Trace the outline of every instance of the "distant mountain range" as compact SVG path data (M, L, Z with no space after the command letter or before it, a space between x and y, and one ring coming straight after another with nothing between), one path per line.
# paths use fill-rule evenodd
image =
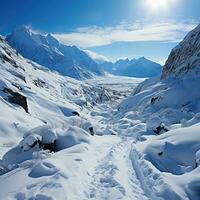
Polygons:
M155 76L160 75L160 74L162 70L162 66L159 64L145 58L146 57L142 57L138 59L121 59L113 63L114 62L105 62L101 64L100 65L101 68L106 71L112 74L117 75L133 77L142 77L140 78L147 77L151 77Z
M82 50L75 46L68 46L61 43L54 37L51 34L43 35L36 33L26 26L22 26L14 30L11 34L6 37L6 41L21 54L25 57L34 61L52 70L58 71L60 73L64 75L78 79L90 78L94 75L103 75L103 71L99 67L97 63L92 59Z
M69 46L65 45L60 42L51 34L44 35L37 33L26 26L21 26L13 31L11 34L7 35L6 41L24 57L29 59L52 70L56 71L63 75L71 77L79 80L84 79L90 78L96 75L99 76L104 75L104 71L116 75L126 76L133 77L151 77L159 75L161 72L162 68L159 64L142 57L138 59L121 59L115 62L104 61L105 58L94 53L86 50L82 50L75 46Z

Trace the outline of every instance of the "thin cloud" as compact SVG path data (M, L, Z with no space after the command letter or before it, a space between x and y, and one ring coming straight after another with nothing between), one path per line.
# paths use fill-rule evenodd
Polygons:
M94 60L98 63L102 63L106 61L108 61L106 62L111 61L105 56L101 55L89 50L84 50L85 53Z
M151 41L172 42L176 42L182 40L186 33L193 29L197 24L197 23L193 21L189 22L181 22L183 23L172 22L150 23L143 23L139 22L133 23L126 23L124 22L116 26L110 27L99 27L95 26L87 27L82 27L77 29L70 33L54 34L57 39L68 45L75 45L86 48L91 47L107 45L111 44L115 42L132 42Z

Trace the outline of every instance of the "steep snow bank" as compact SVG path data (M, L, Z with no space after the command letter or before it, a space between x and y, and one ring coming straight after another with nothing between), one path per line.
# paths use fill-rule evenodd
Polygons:
M143 121L148 120L152 115L161 117L161 121L168 125L176 123L180 123L183 118L187 119L191 119L196 113L200 112L200 95L198 91L200 90L200 81L198 75L192 75L190 76L184 77L180 79L171 79L169 80L156 82L154 79L147 81L138 86L132 96L128 98L121 103L118 108L121 112L125 113L131 110L139 112L140 114L139 118Z
M19 166L19 164L27 160L31 160L33 159L36 152L40 152L43 148L43 150L54 151L54 152L62 150L73 146L78 144L85 143L89 143L89 133L85 132L84 130L77 127L72 127L72 126L65 130L59 131L54 130L51 128L47 126L42 126L29 131L29 132L25 133L23 138L18 145L9 151L3 156L2 161L1 163L10 170Z

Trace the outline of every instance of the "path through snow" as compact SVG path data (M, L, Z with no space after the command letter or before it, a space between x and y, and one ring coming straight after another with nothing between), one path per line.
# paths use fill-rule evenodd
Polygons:
M92 180L90 188L90 198L96 200L115 200L119 199L128 200L144 200L149 199L145 195L140 184L139 180L138 180L135 172L132 167L132 164L129 158L131 147L131 141L122 140L122 141L114 145L113 146L108 153L99 163L95 169Z
M116 100L97 105L86 116L104 135L91 137L90 144L81 144L58 152L43 160L39 160L35 163L30 162L26 162L17 169L14 174L11 171L11 177L8 172L0 181L0 186L2 191L0 194L0 199L13 199L15 196L17 200L32 199L49 199L90 200L148 200L151 195L142 185L144 182L138 174L137 169L133 163L134 161L130 159L130 155L132 148L132 143L135 141L133 137L125 137L126 133L124 128L120 128L119 124L113 122L113 109L117 104ZM141 79L116 78L98 79L90 80L89 84L93 85L95 84L104 87L114 95L119 94L119 100L130 94L141 80ZM30 175L35 173L34 169L41 169L41 165L43 167L35 177ZM18 184L12 180L24 179ZM63 90L62 92L67 95L67 92L63 89L66 85L61 85ZM53 174L45 171L51 171L54 169ZM46 169L44 166L50 166L50 169ZM116 133L116 135L109 135L112 133ZM112 92L114 88L117 92ZM11 181L14 184L10 185Z
M137 179L141 177L139 177L130 158L132 147L132 143L135 141L134 138L130 139L125 137L121 138L118 136L111 136L119 139L120 141L111 145L105 156L97 163L93 170L91 181L87 190L88 197L92 200L145 200L149 199L147 195L143 189L142 180ZM111 112L114 106L113 104L102 104L97 107L93 120L95 124L99 124L110 129L109 131L117 132L112 129L117 125L112 123L112 116ZM135 80L135 84L131 84L126 82L128 80L121 81L121 85L119 80L115 80L114 82L106 80L106 81L101 80L96 84L104 85L107 89L111 88L115 88L119 91L123 91L123 95L127 95L133 90L131 89L137 85L139 80ZM110 139L110 136L103 135L104 140ZM99 156L100 152L94 152L94 154ZM119 129L117 134L123 131L123 129ZM98 117L101 116L101 118Z

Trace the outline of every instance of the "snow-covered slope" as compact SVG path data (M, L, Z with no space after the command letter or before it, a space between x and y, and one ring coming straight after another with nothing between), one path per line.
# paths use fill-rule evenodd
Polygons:
M200 95L198 91L200 90L199 68L200 64L200 58L198 55L199 51L198 46L200 39L198 36L200 32L199 26L192 31L191 31L181 43L176 47L172 51L163 69L161 79L159 77L146 80L138 86L130 97L120 104L119 109L124 110L138 110L143 113L144 119L148 118L153 113L154 115L158 115L171 124L173 123L180 122L180 118L192 118L196 112L200 112Z
M16 29L9 35L5 38L13 48L14 48L21 54L25 57L34 61L41 65L53 70L57 71L62 74L68 76L78 79L83 79L92 77L94 75L102 75L103 73L98 66L86 53L75 46L68 46L64 45L57 40L50 34L42 35L33 31L27 26L23 26Z
M132 200L132 196L136 196L140 199L147 199L142 189L135 173L130 170L129 156L124 156L131 147L131 141L123 141L119 137L108 135L115 133L106 122L112 112L112 108L109 108L109 104L114 105L122 98L128 95L133 88L144 79L136 79L117 77L107 77L84 81L80 81L57 74L29 60L25 59L14 50L1 38L0 45L0 74L1 78L0 91L0 108L1 112L0 123L0 154L4 156L0 162L0 199L16 199L20 200L25 199L72 199L76 200L87 199L103 199L109 194L109 199L123 198ZM126 178L121 184L120 177L124 177L124 170L125 169ZM108 136L92 136L94 133ZM114 163L117 158L121 159ZM128 182L131 177L131 183Z
M138 59L133 59L129 60L128 58L126 59L121 59L115 62L116 63L110 62L105 62L101 64L100 65L101 68L106 71L112 74L124 76L135 77L142 77L140 78L148 77L152 77L160 75L162 68L159 64L147 59L143 57L142 57Z
M79 115L84 118L84 113L88 112L87 110L97 103L111 99L112 92L110 93L98 86L91 86L86 83L67 77L55 73L31 61L24 58L18 53L10 47L4 39L0 38L0 102L1 113L0 120L0 138L2 144L10 145L9 142L16 142L23 134L25 132L32 128L46 124L55 127L65 126L67 121L66 118L70 116Z
M132 129L136 131L128 134L133 136L137 135L138 141L134 146L132 154L133 160L138 160L137 165L141 166L140 171L143 177L144 183L148 188L154 188L155 192L160 198L174 200L199 200L199 159L200 139L199 135L200 125L200 81L199 77L200 67L199 46L200 36L200 31L199 26L190 32L178 46L173 49L164 67L161 78L147 79L134 90L133 94L121 103L118 107L119 112L116 115L117 119L129 121L139 119Z
M88 199L97 200L107 199L112 200L145 200L149 199L158 200L199 200L200 182L200 93L199 66L187 65L185 72L179 69L179 65L175 65L177 58L170 64L176 68L166 76L147 79L141 83L144 79L112 76L102 77L80 81L62 76L18 55L2 38L0 44L0 73L1 77L0 92L1 99L0 109L2 113L0 117L0 147L2 158L0 162L0 199L15 199L20 200L29 199L46 200L63 199L84 200ZM191 49L194 44L190 42L187 49ZM18 135L21 135L25 133L20 142ZM199 62L197 55L195 64ZM172 76L172 73L177 72L176 76ZM187 52L179 49L183 54ZM193 54L188 57L189 61Z

